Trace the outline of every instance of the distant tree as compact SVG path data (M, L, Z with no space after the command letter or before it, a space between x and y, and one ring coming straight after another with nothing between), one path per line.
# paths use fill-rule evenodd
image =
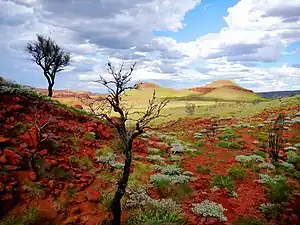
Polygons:
M37 35L37 41L33 42L28 42L26 46L26 51L32 56L33 60L36 64L42 68L44 76L46 77L48 84L48 96L52 98L53 92L53 87L55 82L55 78L57 73L63 71L65 67L69 65L71 57L70 58L70 53L65 53L63 49L54 41L49 37L44 37L40 35Z
M162 109L167 105L168 100L157 101L154 90L152 97L149 101L148 106L145 112L132 111L132 107L128 108L123 104L121 98L124 94L126 90L136 88L137 85L130 86L131 77L135 67L134 63L127 73L123 71L123 65L117 70L113 67L111 63L108 63L108 72L113 78L109 80L101 76L96 82L99 83L108 90L108 94L104 96L94 97L87 96L81 100L93 114L108 121L115 129L121 142L123 149L123 153L125 157L125 164L123 169L123 173L117 184L117 190L111 203L111 208L113 216L113 220L110 222L114 225L120 225L121 217L121 200L125 193L128 181L132 159L132 149L133 141L140 135L145 132L145 129L151 129L151 122L159 117L167 115L162 115ZM110 116L112 111L118 114L118 118ZM139 118L133 118L135 114ZM128 121L133 122L128 124Z
M196 105L193 103L186 103L185 108L185 112L189 115L193 115L194 114L196 109Z

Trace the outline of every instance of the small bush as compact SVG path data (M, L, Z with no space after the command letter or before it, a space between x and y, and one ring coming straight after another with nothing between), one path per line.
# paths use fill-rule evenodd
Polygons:
M210 168L205 168L201 165L198 165L196 169L196 171L199 173L208 174L212 171L211 170Z
M197 141L195 144L196 147L203 147L204 146L204 142L202 141Z
M174 187L173 192L174 195L179 198L182 199L190 195L193 191L193 189L186 183L182 183L184 184L178 184Z
M146 157L148 161L153 162L163 162L164 160L165 159L158 155L150 155Z
M172 162L180 161L184 159L183 158L177 155L173 155L169 157L169 160Z
M293 151L289 151L288 153L287 151L287 162L290 163L295 163L299 161L300 161L300 157L297 153Z
M275 217L280 214L282 210L282 206L279 204L267 203L265 204L261 204L260 209L267 217Z
M85 132L84 136L88 139L91 140L95 140L96 138L96 134L93 132Z
M226 211L226 209L220 204L206 200L198 204L193 204L193 206L192 210L195 214L200 215L204 217L214 217L218 219L223 222L223 221L227 221L227 217L224 215L224 211Z
M286 182L286 180L281 180L281 181L274 183L269 183L268 185L270 197L271 202L278 203L280 203L286 200L288 200L287 199L289 195L292 190L292 186L291 188Z
M246 175L246 171L242 166L238 165L235 165L231 167L228 171L229 175L233 178L235 179L242 180L244 179Z
M261 220L255 217L241 217L243 218L239 218L234 225L265 225L265 223Z
M186 103L185 108L185 112L189 115L193 115L194 114L196 109L196 105L193 103Z
M231 177L223 175L219 175L215 176L212 182L212 186L216 186L222 188L226 188L230 190L233 190L235 188Z
M264 169L274 170L275 168L275 166L273 164L269 163L262 163L258 165L259 168Z
M178 175L180 174L182 169L180 168L176 165L168 165L162 168L162 172L167 175Z
M238 143L225 141L226 140L221 140L218 144L218 146L225 148L236 149L236 150L241 149L241 147Z
M149 154L152 155L159 155L163 154L163 151L161 149L153 148L149 148Z
M255 150L254 153L256 155L260 156L264 158L266 158L267 154L267 153L259 150Z
M264 161L263 157L256 155L239 155L235 157L236 161L240 162L244 164L259 162L263 162Z
M23 225L36 224L40 218L40 214L38 210L34 208L29 208L22 216L18 216L12 215L10 214L5 217L4 217L2 221L0 221L0 225Z
M228 148L229 148L229 142L227 141L221 140L218 144L219 147Z

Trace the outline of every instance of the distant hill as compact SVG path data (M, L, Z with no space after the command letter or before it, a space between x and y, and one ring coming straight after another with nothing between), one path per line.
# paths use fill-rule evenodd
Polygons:
M229 80L218 80L211 82L212 83L206 85L205 87L208 88L217 88L227 86L233 86L241 88L240 86L233 82Z
M262 97L265 98L277 98L288 97L292 95L300 95L300 90L295 90L293 91L279 91L263 92L259 92L255 93Z

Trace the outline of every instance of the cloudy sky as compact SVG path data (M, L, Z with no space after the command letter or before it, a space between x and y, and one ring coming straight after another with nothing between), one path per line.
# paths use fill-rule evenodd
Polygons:
M137 62L137 68L133 76L134 81L151 81L166 87L183 88L202 85L217 79L230 79L245 87L256 91L289 90L300 89L300 0L138 0L0 0L0 75L17 82L38 87L46 87L47 83L41 72L41 69L30 61L30 57L24 50L27 41L35 40L37 33L51 37L59 44L72 54L72 64L64 71L57 75L55 89L71 89L96 91L100 89L92 81L97 78L99 74L106 76L106 64L110 59L116 66L122 62L129 66L132 62Z

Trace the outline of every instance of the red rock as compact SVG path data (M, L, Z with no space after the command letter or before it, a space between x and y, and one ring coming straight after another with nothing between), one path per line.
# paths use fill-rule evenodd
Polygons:
M7 165L3 166L4 169L9 171L13 171L18 169L20 167L16 166Z
M91 189L87 191L86 196L87 194L87 199L93 202L99 202L100 200L101 194L98 192L93 188L91 188Z
M216 218L210 217L212 218L208 218L206 224L209 225L214 225L219 223L218 219Z
M83 109L83 106L79 104L77 104L73 107L79 109Z
M39 155L44 156L48 154L48 151L45 149L41 151L40 150Z
M6 149L5 148L4 153L8 159L11 165L18 165L22 159L22 157L13 151L8 149Z
M6 164L7 162L7 158L6 160L5 156L1 156L0 159L0 164Z
M31 181L36 181L37 177L36 178L36 173L34 172L29 172L28 176Z
M2 192L3 191L5 187L3 183L1 181L0 184L0 192Z
M9 138L5 138L4 136L0 136L0 143L4 143L9 141L11 139Z

